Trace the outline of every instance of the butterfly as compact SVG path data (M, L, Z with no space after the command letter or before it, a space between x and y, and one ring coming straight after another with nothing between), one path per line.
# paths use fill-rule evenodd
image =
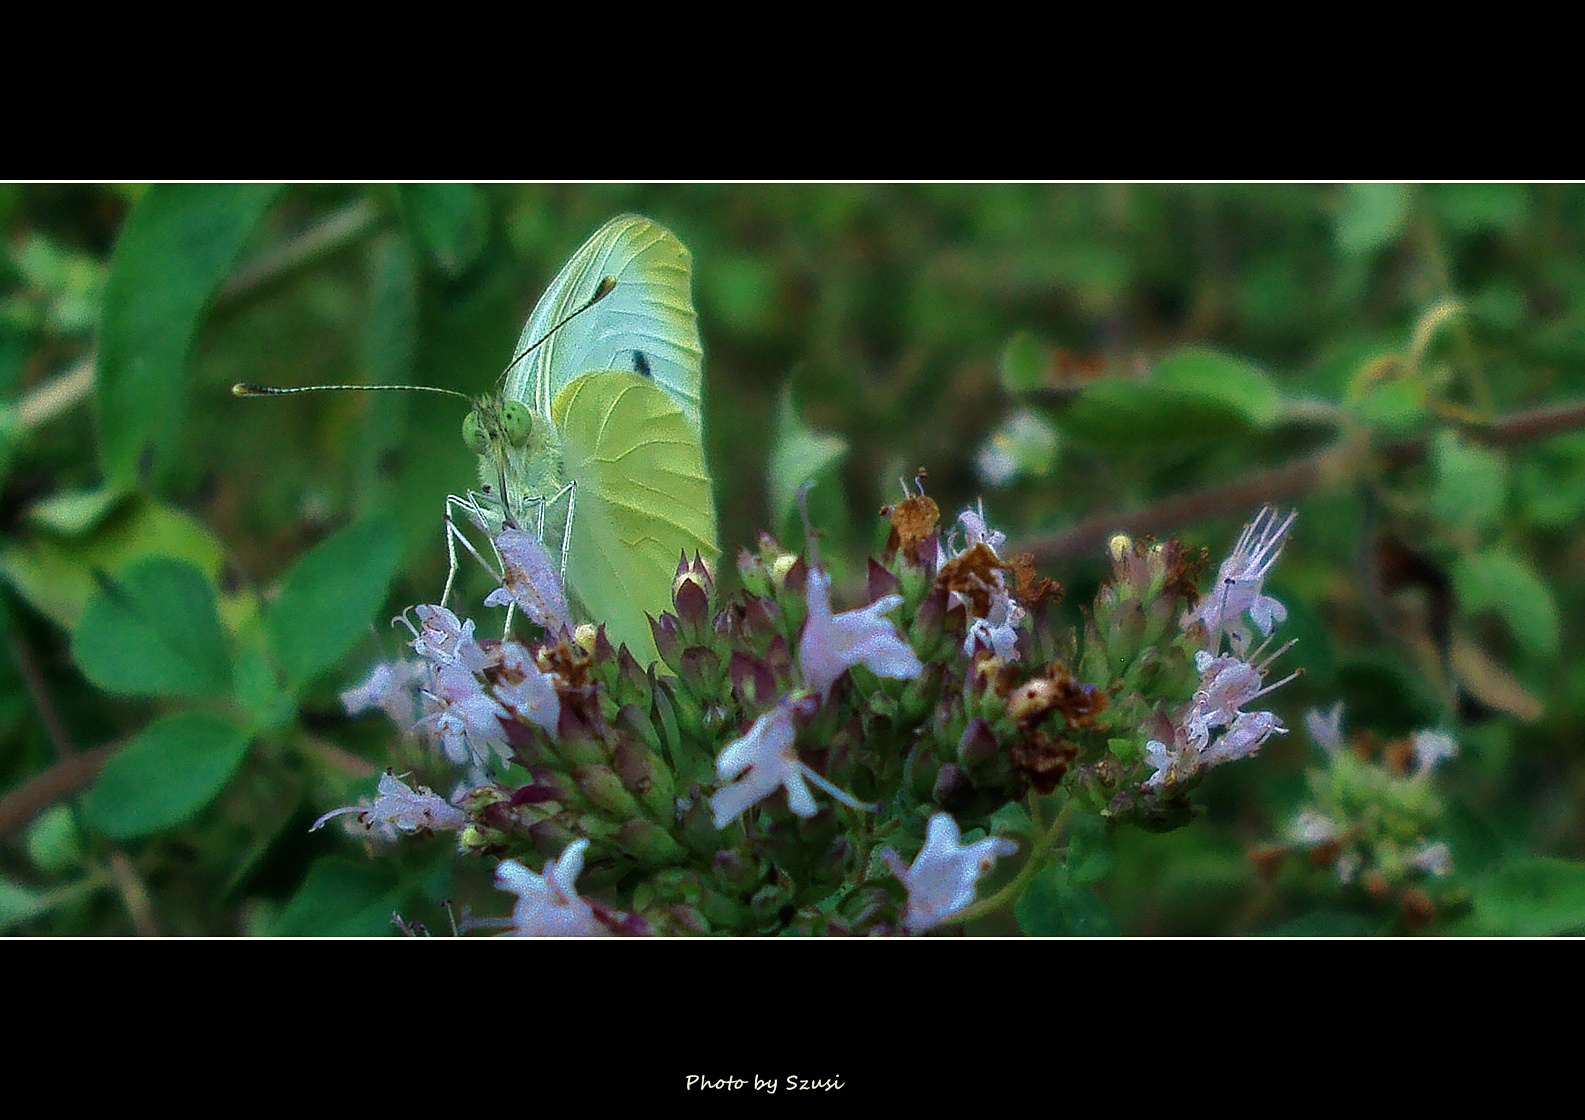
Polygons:
M658 615L670 605L680 557L695 554L712 560L719 551L712 485L704 460L701 421L702 349L691 293L691 255L673 233L646 218L628 214L605 223L566 262L529 316L497 391L474 400L463 424L463 442L479 456L480 489L447 499L447 543L452 565L442 602L448 597L457 569L455 542L463 537L450 518L454 508L493 537L506 527L533 532L559 567L582 619L603 623L613 644L626 644L642 663L656 655L647 615ZM335 389L453 391L419 386L316 386L285 390L240 383L232 390L242 397Z
M612 643L625 643L641 658L655 653L646 613L657 615L669 606L680 555L698 553L712 560L718 551L712 484L704 462L701 434L702 349L692 300L690 253L672 233L646 218L628 215L607 222L566 262L529 316L496 396L481 398L463 422L464 441L479 457L480 490L454 502L493 533L505 524L534 531L553 558L559 556L569 591L589 618L604 623Z

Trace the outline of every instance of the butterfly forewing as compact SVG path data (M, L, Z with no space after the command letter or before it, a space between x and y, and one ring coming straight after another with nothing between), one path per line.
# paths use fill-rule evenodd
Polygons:
M668 230L644 218L630 215L610 220L575 253L551 284L526 323L514 354L541 343L506 372L503 398L523 401L539 415L549 417L556 397L578 376L596 370L627 370L649 378L673 399L698 439L700 428L700 391L702 350L690 293L690 259L687 249ZM608 275L617 282L612 292L591 308L563 322L591 298Z

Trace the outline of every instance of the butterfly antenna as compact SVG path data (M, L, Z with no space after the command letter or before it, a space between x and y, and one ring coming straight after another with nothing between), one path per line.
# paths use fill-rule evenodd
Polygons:
M460 392L436 387L416 385L389 385L343 384L290 387L273 387L238 381L232 388L233 395L240 397L278 396L314 392L339 391L367 391L371 392L386 391L420 391L452 396L471 402L472 398Z
M513 357L506 367L507 373L522 360L575 318L589 310L615 290L618 281L612 276L605 276L601 280L594 293L585 303L567 315L549 328L544 335Z

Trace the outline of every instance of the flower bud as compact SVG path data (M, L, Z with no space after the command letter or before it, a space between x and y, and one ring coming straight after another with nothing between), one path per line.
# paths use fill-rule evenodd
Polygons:
M500 852L506 850L507 835L494 829L475 824L471 824L463 828L458 835L457 850L464 855L478 856Z
M666 831L648 819L633 819L624 823L617 832L616 841L622 848L641 862L652 865L664 865L675 864L684 860L687 853Z
M625 789L636 797L643 806L647 818L668 827L673 821L674 797L671 773L655 752L624 738L613 750L613 766ZM624 709L624 715L637 709Z
M770 575L773 588L792 590L788 586L788 577L802 558L794 554L787 553L777 557L770 568Z
M680 655L683 648L678 618L670 613L663 613L660 617L651 620L651 633L661 660L674 674L679 671Z
M677 813L678 827L674 834L696 855L708 857L717 852L722 839L716 829L709 798L705 796L696 784L690 784L685 798L679 799Z
M949 811L954 811L968 804L974 798L975 788L973 780L966 770L953 763L947 763L939 769L931 793L932 801Z
M963 766L972 769L989 762L995 758L1000 751L1000 747L990 726L983 718L977 717L970 720L959 741L957 751L959 760Z
M679 677L688 690L696 697L701 699L714 695L722 679L723 671L720 657L712 648L696 645L688 648L682 653Z
M596 764L577 769L571 775L578 788L594 806L615 817L623 818L640 816L643 812L638 802L624 787L620 779L610 767L602 764Z
M673 601L677 618L687 632L696 634L704 629L709 621L710 591L703 578L690 572L678 574L673 586L674 590Z

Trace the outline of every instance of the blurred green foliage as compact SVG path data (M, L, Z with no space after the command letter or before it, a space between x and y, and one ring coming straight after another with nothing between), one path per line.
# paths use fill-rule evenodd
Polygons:
M1289 605L1303 677L1276 704L1295 733L1206 781L1195 823L1171 835L1075 836L1067 865L1041 876L1018 910L1031 933L1380 933L1402 929L1398 916L1289 872L1263 879L1247 857L1299 804L1315 750L1300 729L1305 706L1347 701L1349 725L1386 738L1432 724L1455 727L1464 753L1443 772L1465 909L1438 915L1431 932L1543 934L1585 931L1582 720L1585 692L1578 628L1585 577L1585 437L1561 424L1543 438L1483 439L1493 418L1585 399L1585 188L1573 184L1489 184L175 185L19 184L0 190L0 618L9 639L0 677L0 930L28 933L382 933L393 909L433 916L445 897L504 913L485 868L456 868L444 840L410 843L370 864L342 836L306 832L315 815L367 792L378 770L428 765L375 719L345 720L336 695L401 642L385 621L409 603L434 601L445 578L442 503L475 477L454 402L419 394L324 394L265 402L233 399L232 382L426 384L477 394L493 387L524 319L554 269L605 219L632 210L667 224L691 250L705 357L705 438L727 554L762 531L802 539L792 491L813 477L812 515L835 575L855 581L886 528L873 514L924 466L928 491L948 514L983 497L987 518L1019 543L1334 448L1347 452L1298 494L1299 524L1270 589ZM1175 530L1220 554L1260 500L1232 491ZM1041 567L1084 602L1103 570L1096 550ZM105 745L120 745L98 775L41 793L37 781ZM469 569L465 595L489 585Z

